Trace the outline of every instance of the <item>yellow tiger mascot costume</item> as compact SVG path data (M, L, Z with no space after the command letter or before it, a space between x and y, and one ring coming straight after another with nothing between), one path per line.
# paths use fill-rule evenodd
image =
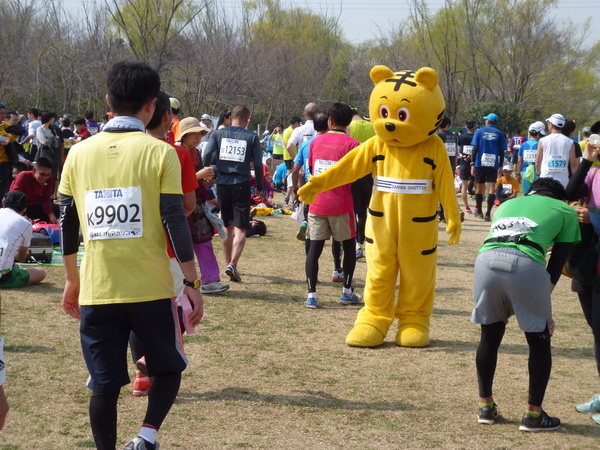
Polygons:
M445 104L436 71L430 68L421 68L417 72L409 71L394 72L385 66L374 66L370 74L375 85L370 98L369 112L376 135L352 151L322 174L312 177L299 192L300 199L310 204L318 193L351 182L368 174L373 173L374 183L365 233L365 250L368 269L364 297L365 306L359 311L355 324L345 340L349 346L372 347L382 345L394 318L398 318L397 345L411 347L423 347L429 345L429 322L433 309L436 271L438 228L437 209L439 200L444 208L450 245L458 243L461 230L460 216L454 186L454 175L444 143L435 133L444 115ZM395 292L399 274L399 296L395 302Z

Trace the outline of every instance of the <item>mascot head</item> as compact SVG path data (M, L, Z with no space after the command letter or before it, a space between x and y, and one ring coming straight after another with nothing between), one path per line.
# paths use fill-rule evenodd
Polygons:
M434 69L426 67L422 68L415 72L409 71L392 72L388 67L379 65L372 68L370 75L375 85L370 98L369 112L371 121L378 137L390 146L401 147L411 146L426 140L435 133L444 116L445 103L441 90L438 85L438 75Z

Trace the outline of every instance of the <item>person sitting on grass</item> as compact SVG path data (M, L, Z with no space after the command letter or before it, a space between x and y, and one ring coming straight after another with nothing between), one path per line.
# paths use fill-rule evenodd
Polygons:
M3 207L0 211L0 288L17 288L40 283L46 276L46 270L36 268L22 269L16 265L14 261L22 261L26 258L32 235L32 223L23 216L27 208L27 196L19 191L12 191L6 194L2 202Z
M498 179L495 186L496 192L496 199L493 205L497 206L509 199L515 198L520 190L520 186L518 180L512 176L512 167L508 164L503 167L503 176Z

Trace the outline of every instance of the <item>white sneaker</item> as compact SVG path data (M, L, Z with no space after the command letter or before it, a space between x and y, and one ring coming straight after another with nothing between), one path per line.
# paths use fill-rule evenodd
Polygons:
M343 282L344 278L344 274L343 270L337 271L339 270L334 270L332 276L332 281L335 282Z
M230 287L229 285L223 284L219 282L212 282L204 285L202 285L201 292L203 294L214 294L223 292L229 289Z

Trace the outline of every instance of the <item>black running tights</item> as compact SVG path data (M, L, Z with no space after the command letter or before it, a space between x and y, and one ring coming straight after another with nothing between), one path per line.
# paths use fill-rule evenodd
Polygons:
M316 292L316 287L319 268L319 258L322 252L325 242L324 240L315 241L311 239L306 261L305 267L309 293ZM344 273L344 287L349 288L351 287L356 264L355 241L354 239L349 239L342 242L343 254L343 261L342 266Z
M525 332L525 334L529 347L529 359L528 363L529 377L529 394L528 403L535 406L541 406L543 401L552 366L551 343L548 328L542 332L538 333ZM504 322L497 322L492 325L481 325L481 339L477 350L476 361L479 389L479 397L492 397L492 386L497 363L498 350L504 334L506 326Z
M91 427L96 447L100 450L115 450L117 435L117 403L120 390L106 392L93 392L90 400L89 409ZM148 404L144 424L159 429L175 400L180 387L181 373L163 373L155 375L148 396Z

